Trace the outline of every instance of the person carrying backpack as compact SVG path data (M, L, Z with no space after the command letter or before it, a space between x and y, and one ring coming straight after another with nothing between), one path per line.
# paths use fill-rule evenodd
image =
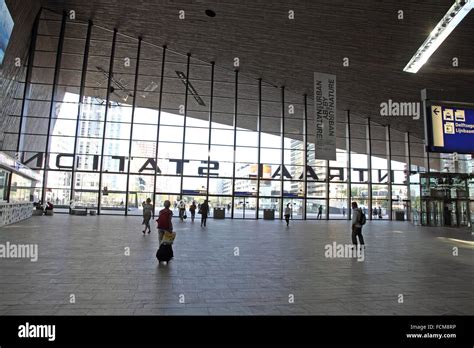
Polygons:
M362 210L363 209L358 208L358 206L357 202L352 202L352 244L353 242L355 248L357 248L357 238L359 239L359 243L363 246L365 247L364 240L362 233L362 227L366 222L366 217Z

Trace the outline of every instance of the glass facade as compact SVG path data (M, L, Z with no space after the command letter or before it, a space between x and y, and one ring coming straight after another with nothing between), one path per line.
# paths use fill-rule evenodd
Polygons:
M4 201L7 199L8 185L8 177L10 173L4 170L0 169L0 201Z
M158 211L165 200L201 203L208 198L211 208L223 208L228 218L263 218L264 209L274 209L279 218L287 204L292 205L292 219L350 219L350 201L358 201L370 219L393 219L393 212L402 210L410 215L410 173L440 170L440 157L425 153L422 140L375 123L368 118L341 111L337 116L337 159L333 161L315 159L313 113L313 102L311 98L244 76L237 69L226 69L127 36L43 10L23 83L25 94L17 96L18 107L12 117L17 118L16 127L6 131L12 141L4 142L4 151L20 158L24 164L39 171L43 179L33 189L35 198L53 201L59 211L67 212L71 203L95 209L101 214L141 215L141 202L151 197Z

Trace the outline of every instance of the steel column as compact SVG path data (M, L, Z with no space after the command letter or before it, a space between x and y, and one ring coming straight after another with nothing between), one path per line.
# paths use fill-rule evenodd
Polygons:
M153 196L153 200L154 214L156 207L156 190L158 170L158 151L159 147L160 129L162 103L163 84L164 80L165 63L167 46L163 46L162 61L161 67L160 88L159 97L158 110L157 131L156 135L155 154L155 164L154 177Z
M283 85L281 88L281 161L280 176L281 186L280 207L279 218L283 220L284 204L284 197L285 199L284 190L284 158L285 158L284 154L285 148L284 144L285 134L285 88Z
M347 219L350 220L351 218L351 211L352 213L351 206L351 192L352 188L351 181L352 177L351 173L352 169L351 152L351 132L350 123L351 125L350 118L350 110L347 110L346 136L347 159L347 209L346 207Z
M109 65L109 69L107 86L106 101L105 106L103 130L101 150L100 164L99 185L98 200L97 204L98 210L98 214L101 214L101 205L102 189L102 185L104 154L106 130L107 126L107 121L110 99L110 93L113 74L116 44L117 34L117 29L114 29L113 34L111 53Z
M391 138L390 125L386 125L386 141L387 157L388 179L388 183L389 205L388 204L389 211L389 220L393 220L392 211L392 184L393 180L392 173L392 167L391 163L392 159L391 152L392 154L391 147Z
M187 113L188 100L189 82L190 61L191 55L192 54L188 53L187 56L186 80L185 100L184 109L184 119L183 132L182 155L181 160L184 161L185 152L186 136ZM184 170L184 162L182 162L181 170L180 193L180 200L184 199L183 198L183 192Z
M257 194L256 215L256 219L259 220L260 202L260 195L261 175L263 174L261 160L261 135L262 113L262 80L260 77L258 80L258 113L257 111L258 119L257 127L258 135L258 157L257 162L258 160L257 169Z
M304 196L303 219L307 221L307 207L308 185L307 171L308 163L308 130L307 107L307 94L304 94L304 109L303 138L303 142L304 146L303 150L304 154Z
M211 63L211 81L210 94L209 117L209 122L208 145L208 160L207 173L206 196L206 200L210 199L209 198L209 191L210 177L209 170L210 172L211 151L212 129L213 107L214 85L215 63L213 60Z
M235 180L236 170L236 147L237 133L236 128L237 130L238 108L238 77L239 71L237 68L235 71L235 82L234 89L235 87L234 96L234 117L233 121L234 125L234 130L233 153L233 164L232 197L232 203L231 218L234 218L235 193L235 184L236 178ZM244 210L245 212L245 207Z
M373 201L372 186L373 188L372 181L372 145L371 138L372 140L371 131L371 122L370 118L371 117L367 118L366 134L366 138L368 162L368 216L369 220L373 220L373 213L372 215L373 206L372 208Z
M73 158L73 162L71 178L70 202L74 201L75 193L76 170L77 162L77 148L79 132L80 124L80 118L82 113L84 94L85 85L87 74L90 45L93 22L89 19L84 51L80 89L79 97L78 110L76 121L75 137L74 141Z
M64 11L62 17L61 26L56 54L56 58L54 74L50 105L48 124L46 139L45 151L44 158L43 183L42 188L41 200L43 204L45 203L47 184L47 180L48 164L50 156L49 155L49 151L51 131L51 125L54 111L56 106L55 97L59 78L59 74L61 66L62 58L62 54L64 43L67 15L67 11ZM31 66L34 62L30 62Z
M139 37L138 42L136 61L134 85L133 94L133 98L131 120L131 124L129 141L128 160L127 172L126 189L125 212L126 217L128 214L129 192L130 174L132 146L133 131L135 112L136 108L137 92L139 73L139 67L141 51L142 39L143 38ZM154 208L153 210L153 217L154 215Z

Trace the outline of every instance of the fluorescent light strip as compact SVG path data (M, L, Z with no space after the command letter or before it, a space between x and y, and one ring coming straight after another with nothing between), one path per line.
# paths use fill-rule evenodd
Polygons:
M417 73L420 68L426 63L431 56L442 43L463 19L474 7L474 0L457 0L455 2L430 34L402 71L413 73Z

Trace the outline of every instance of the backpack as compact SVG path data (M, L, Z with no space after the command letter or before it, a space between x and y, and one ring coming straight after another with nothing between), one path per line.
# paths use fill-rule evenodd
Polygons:
M168 211L164 209L159 212L159 216L157 220L156 219L158 226L159 229L168 230L170 227L170 217L171 211Z
M361 210L363 209L359 209L359 213L360 213L358 221L358 223L362 226L366 224L366 217L363 211Z

